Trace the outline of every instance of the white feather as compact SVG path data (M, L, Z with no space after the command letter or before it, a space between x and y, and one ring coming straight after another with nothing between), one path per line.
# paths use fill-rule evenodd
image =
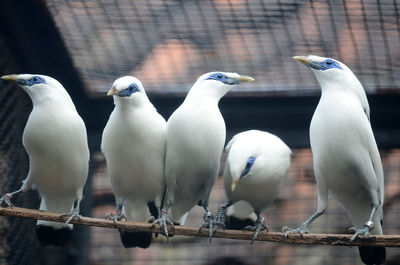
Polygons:
M167 203L173 201L169 217L175 222L179 222L182 216L186 213L200 201L207 204L211 190L217 178L220 162L220 157L222 153L226 135L225 123L218 107L218 102L233 86L214 80L206 80L213 73L208 73L201 76L193 86L181 106L172 114L167 123L167 142L166 165ZM236 78L240 77L237 73L224 73L227 77Z
M324 71L313 70L321 86L322 94L312 119L310 127L310 138L314 161L314 169L318 186L319 202L319 210L327 208L327 195L329 191L341 202L349 216L353 225L361 229L368 219L371 211L371 205L376 205L378 209L374 220L375 228L371 233L378 234L383 234L380 222L383 217L382 209L384 194L384 186L383 171L379 153L374 137L369 119L369 108L367 99L363 88L358 80L348 67L341 63L342 69L331 69ZM311 59L320 61L326 58L312 56Z
M276 198L283 184L288 172L290 166L291 150L280 138L270 133L256 130L251 130L240 133L234 136L227 146L228 153L223 176L225 189L229 202L246 201L251 207L250 209L244 205L239 205L227 212L227 215L235 215L236 217L244 219L243 216L247 216L257 209L261 212ZM245 168L249 157L255 158L255 162L248 173L240 179L241 174ZM238 181L236 188L232 191L231 186L233 181Z
M161 207L161 198L165 187L164 176L164 172L166 125L165 119L159 115L147 97L142 85L139 80L133 77L126 76L116 80L113 86L119 90L127 88L132 83L137 84L140 91L135 93L128 97L122 97L114 95L115 108L111 114L103 133L102 142L102 150L106 158L108 170L111 181L111 185L117 201L123 204L123 212L129 221L146 222L150 215L147 205L148 201L154 201L157 207Z
M48 76L41 76L47 84L40 84L29 87L23 87L32 99L33 109L28 119L23 136L23 144L29 156L30 164L28 176L23 185L23 191L27 190L34 184L42 197L40 209L60 213L68 213L72 210L75 200L82 199L82 191L87 179L89 154L85 124L77 112L68 94L58 81ZM65 224L39 220L38 224L50 225L55 228L61 228ZM30 79L33 75L19 75L18 78Z

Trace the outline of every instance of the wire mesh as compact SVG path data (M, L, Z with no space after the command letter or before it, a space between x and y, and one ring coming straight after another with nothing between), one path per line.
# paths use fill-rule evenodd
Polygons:
M168 244L162 236L155 240L149 249L124 249L121 244L117 230L108 230L91 227L92 245L90 256L91 264L133 264L137 265L152 264L278 264L361 264L357 248L353 248L337 246L306 246L264 242L256 242L251 247L248 241L240 241L221 239L213 239L212 245L207 238L197 238L178 236L174 236ZM315 212L317 204L317 193L312 166L312 155L310 149L296 149L294 153L290 172L283 188L275 202L262 213L271 231L280 231L283 225L297 227ZM400 149L381 151L385 173L386 201L384 209L385 213L383 228L385 234L398 234L399 228L397 221L400 217L400 203L398 199L400 195ZM312 232L319 233L347 233L347 229L351 226L348 218L342 207L334 199L330 199L327 212L309 227ZM96 160L99 166L94 175L94 192L99 191L105 194L110 193L110 186L102 155L96 154ZM210 209L215 213L219 206L226 203L222 180L220 177L213 189L210 200ZM198 227L202 224L204 211L201 207L195 207L191 211L185 225ZM102 218L108 212L112 211L114 207L112 199L109 203L97 205L92 214L97 217ZM399 249L389 248L387 252L387 264L397 264L400 259Z
M14 191L20 188L22 184L22 180L25 179L28 171L28 158L21 142L23 128L31 108L31 104L27 95L13 84L7 84L3 83L0 92L0 104L1 108L0 115L0 173L1 177L0 194L3 195L7 192ZM0 218L0 264L41 264L43 256L38 247L38 242L33 228L35 223L34 220L7 218ZM9 50L5 37L0 34L0 73L14 73L20 71L20 66L16 64ZM38 207L39 199L37 193L33 191L29 191L22 196L15 196L12 201L17 205L22 207L33 208Z
M400 56L399 3L395 1L363 0L346 1L324 0L319 1L269 0L221 0L187 1L157 0L153 1L79 0L46 0L48 6L67 46L76 67L82 75L88 89L92 92L104 92L111 86L112 80L124 75L133 75L140 78L148 91L163 93L185 91L189 89L197 77L204 73L217 70L237 72L254 76L257 81L235 90L240 91L305 93L318 91L318 87L312 73L290 59L293 55L310 54L336 58L348 65L356 73L369 93L398 91L400 84Z

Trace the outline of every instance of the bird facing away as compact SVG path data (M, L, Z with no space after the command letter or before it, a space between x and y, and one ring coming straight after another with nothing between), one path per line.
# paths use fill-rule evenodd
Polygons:
M115 107L111 114L102 136L102 151L105 155L112 188L115 195L117 208L110 216L116 221L124 218L128 221L141 222L147 222L151 214L157 218L161 207L161 201L165 185L164 174L164 166L166 142L166 121L156 110L149 100L141 83L137 78L130 76L124 76L116 80L108 93L109 96L113 95ZM148 248L152 239L152 232L132 232L120 230L121 241L125 247L137 247Z
M318 190L318 209L312 216L297 229L283 228L286 233L304 233L308 232L307 226L326 211L329 191L342 204L350 219L353 226L349 229L354 233L353 240L359 235L382 234L381 222L383 218L384 184L383 169L378 149L374 137L369 118L369 106L365 92L362 85L353 73L345 64L333 59L310 55L292 57L309 67L314 73L321 87L321 97L312 119L310 127L310 139L313 156L313 164ZM380 264L385 262L385 247L359 247L361 259L366 264Z
M190 90L181 106L172 114L167 123L167 145L165 171L166 189L165 205L161 213L161 217L154 224L159 223L164 230L164 234L168 237L167 223L171 225L175 224L183 224L186 214L197 204L206 210L204 217L205 223L202 227L209 227L211 236L212 232L214 219L208 208L210 192L217 178L220 162L220 157L222 153L225 141L226 132L224 120L218 108L219 101L233 86L243 82L253 81L253 78L235 73L211 72L200 76Z
M230 214L232 226L242 220L245 224L252 220L250 215L254 212L257 217L253 225L242 226L235 229L247 229L255 231L252 244L261 230L268 229L263 218L260 217L260 213L276 198L283 184L288 172L290 166L291 152L290 148L278 137L270 133L257 130L250 130L235 135L227 145L225 149L227 156L223 177L224 181L225 191L228 199L228 203L220 207L216 218L218 227L225 227L225 210L232 205L234 206ZM235 207L236 202L246 201L250 206L240 203Z
M65 224L61 223L39 220L37 221L36 232L39 240L42 245L64 246L70 239L73 227L69 222L76 217L80 217L79 208L84 186L86 182L88 172L89 152L85 124L78 114L70 97L62 85L56 80L50 77L42 75L21 74L3 76L2 79L16 82L31 97L33 108L29 116L23 135L23 144L29 156L29 172L20 189L5 195L0 199L0 204L5 203L12 207L11 198L15 194L29 190L33 185L37 188L41 197L40 210L61 213L70 217Z

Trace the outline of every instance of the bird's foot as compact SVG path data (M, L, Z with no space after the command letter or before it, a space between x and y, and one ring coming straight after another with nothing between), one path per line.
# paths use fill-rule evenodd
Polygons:
M259 233L264 230L269 230L267 224L266 226L265 220L264 218L260 218L262 219L258 220L254 226L247 226L242 230L248 230L253 231L255 232L251 242L250 244L253 244L255 240L258 236Z
M221 206L220 208L219 206L215 219L215 227L214 231L220 229L226 229L225 222L225 214L226 208L225 206Z
M284 226L281 231L285 233L285 237L288 237L289 234L300 234L302 237L305 234L311 233L311 232L304 223L297 228L293 229L288 227L289 226Z
M78 218L79 219L83 217L79 214L79 210L74 208L70 213L65 213L60 216L63 217L69 217L65 223L64 224L66 225L70 223L74 218Z
M214 217L211 212L206 212L203 217L205 223L200 226L199 231L199 232L204 228L208 228L209 230L209 234L210 244L212 239L213 233L215 230L215 225L216 223Z
M114 212L108 213L105 215L105 219L109 220L113 220L115 225L116 227L117 225L117 221L123 221L127 222L127 220L126 216L121 213L122 212L116 211L112 211Z
M350 232L354 232L355 233L351 239L350 242L352 242L360 235L369 236L371 231L374 229L374 223L372 221L368 221L363 227L364 228L358 229L354 227L350 227L349 230Z
M152 226L153 228L157 223L160 227L160 229L163 233L166 238L169 239L168 229L168 225L170 225L172 230L174 230L174 226L173 222L169 219L168 214L169 213L165 210L162 210L161 213L161 217L153 221Z
M15 207L14 206L11 201L12 195L11 193L8 193L4 195L0 198L0 205L1 207L4 203L5 204L11 208Z

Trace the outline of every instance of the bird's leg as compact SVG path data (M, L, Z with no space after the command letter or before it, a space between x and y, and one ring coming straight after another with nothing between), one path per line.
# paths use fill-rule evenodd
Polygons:
M75 203L74 207L71 211L70 213L65 213L60 216L63 217L69 217L67 221L66 220L65 225L69 224L74 218L76 218L80 219L82 216L79 214L80 210L80 204L81 200L79 198Z
M370 216L368 220L361 229L358 229L354 227L350 227L349 230L350 232L354 232L355 233L351 239L350 242L353 242L358 236L359 235L369 236L370 232L374 229L375 226L373 221L372 220L374 217L375 213L377 209L377 206L373 206L371 212Z
M168 229L168 225L170 225L172 229L174 229L174 225L172 221L169 219L168 215L168 211L169 207L167 206L166 208L161 210L160 216L161 217L157 219L152 223L152 227L153 227L157 224L159 224L160 228L164 234L167 239L169 239Z
M122 203L117 203L115 210L113 212L109 213L106 214L105 219L112 220L114 221L115 226L117 226L117 221L127 221L127 218L122 213Z
M165 208L161 210L159 217L159 218L154 221L152 227L156 226L155 225L155 224L159 224L160 228L167 240L169 240L168 228L168 224L170 225L172 230L174 230L174 226L173 222L169 219L168 212L169 208L173 205L174 200L175 190L174 185L167 185L165 188L162 200L160 206L164 205L164 200L166 200L166 204Z
M206 211L203 217L205 223L200 226L199 231L199 232L204 228L208 228L209 230L209 234L210 242L211 244L211 241L215 228L214 228L216 223L215 222L214 216L212 214L209 210L207 204L203 204L203 207L205 210Z
M21 188L13 192L9 193L7 193L0 198L0 206L4 205L2 204L4 203L8 206L12 208L15 206L11 203L11 200L12 196L23 191L23 187L21 187Z
M306 233L310 233L310 232L307 227L307 226L320 216L326 211L324 210L322 211L318 211L313 214L313 215L297 228L293 229L286 226L285 225L282 229L282 232L284 232L286 238L289 234L293 234L298 233L301 235L305 234Z
M222 205L218 208L218 210L215 219L215 230L220 229L224 229L226 228L225 223L225 219L226 209L232 205L234 203L230 202L226 203L228 204Z
M265 219L261 217L260 216L260 212L259 210L255 210L256 216L257 214L257 219L255 225L253 226L247 226L242 229L247 230L255 231L254 235L250 244L253 244L259 233L260 232L264 230L267 230L268 232L268 227L265 222Z

